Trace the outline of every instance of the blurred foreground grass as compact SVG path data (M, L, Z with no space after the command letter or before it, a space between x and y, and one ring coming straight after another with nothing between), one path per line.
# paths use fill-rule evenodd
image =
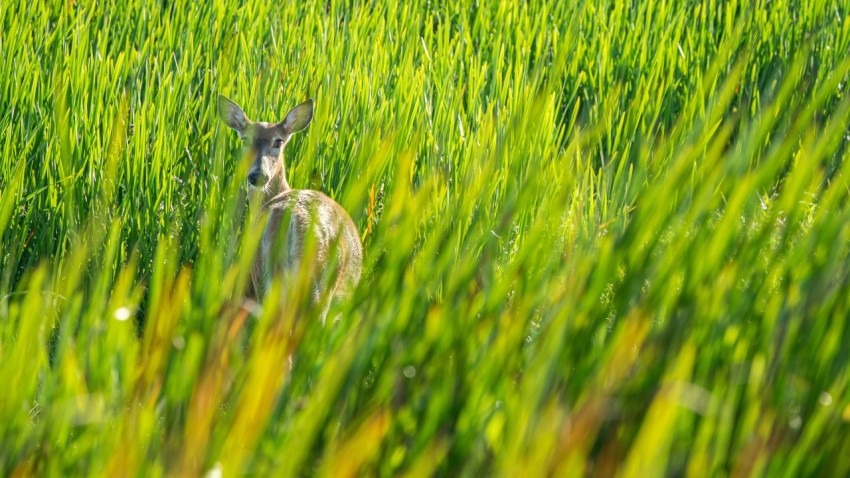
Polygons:
M527 2L366 2L12 1L0 5L0 373L0 475L230 475L593 476L841 476L850 474L850 398L848 394L850 190L848 186L850 6L847 1ZM241 101L251 117L273 120L306 96L318 99L315 121L286 151L291 185L325 191L349 210L364 236L367 270L357 292L334 327L321 328L296 297L271 296L252 316L240 300L260 231L244 198L245 165L238 162L237 144L214 116L217 92Z

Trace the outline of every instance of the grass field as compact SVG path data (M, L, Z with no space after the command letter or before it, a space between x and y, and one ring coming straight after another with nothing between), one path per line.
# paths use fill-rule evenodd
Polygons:
M850 3L846 0L526 1L432 0L342 2L6 0L0 4L0 433L0 475L5 476L579 476L849 476L850 470ZM293 139L285 152L290 184L324 191L347 209L364 237L364 277L337 325L322 327L300 294L283 301L274 291L257 310L240 307L261 230L245 197L247 164L240 160L238 139L215 116L220 92L238 101L253 119L277 120L304 98L316 98L316 114L309 129Z

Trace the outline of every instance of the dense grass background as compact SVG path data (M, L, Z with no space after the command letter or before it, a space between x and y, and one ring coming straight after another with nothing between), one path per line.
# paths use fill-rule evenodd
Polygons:
M0 475L304 475L455 476L626 475L840 476L850 474L850 396L848 392L850 285L849 85L850 5L846 0L686 1L381 2L9 1L0 3L0 426ZM216 94L234 97L253 119L276 120L306 96L318 100L313 124L286 148L290 184L323 190L348 209L363 234L366 256L364 280L337 325L321 328L298 293L270 296L261 309L240 307L250 259L261 231L243 194L246 165L239 160L237 139L215 117Z

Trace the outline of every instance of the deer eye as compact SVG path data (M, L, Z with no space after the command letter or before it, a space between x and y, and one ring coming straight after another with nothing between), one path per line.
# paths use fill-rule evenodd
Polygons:
M273 144L275 148L280 148L283 144L283 140L279 138L277 140L276 138Z

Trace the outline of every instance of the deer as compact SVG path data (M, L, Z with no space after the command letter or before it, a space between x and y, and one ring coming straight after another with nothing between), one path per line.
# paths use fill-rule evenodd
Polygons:
M309 303L317 310L323 326L332 304L350 296L360 279L363 254L358 230L347 211L330 197L319 191L307 189L293 189L288 182L283 152L292 135L306 129L312 120L314 112L314 101L310 98L292 108L281 122L275 123L250 120L239 105L224 95L218 95L218 113L224 124L237 132L242 141L242 153L252 161L247 174L248 197L260 196L262 213L269 214L251 272L254 298L261 304L275 277L282 276L284 288L294 286L296 280L310 280ZM309 278L298 276L306 270Z

